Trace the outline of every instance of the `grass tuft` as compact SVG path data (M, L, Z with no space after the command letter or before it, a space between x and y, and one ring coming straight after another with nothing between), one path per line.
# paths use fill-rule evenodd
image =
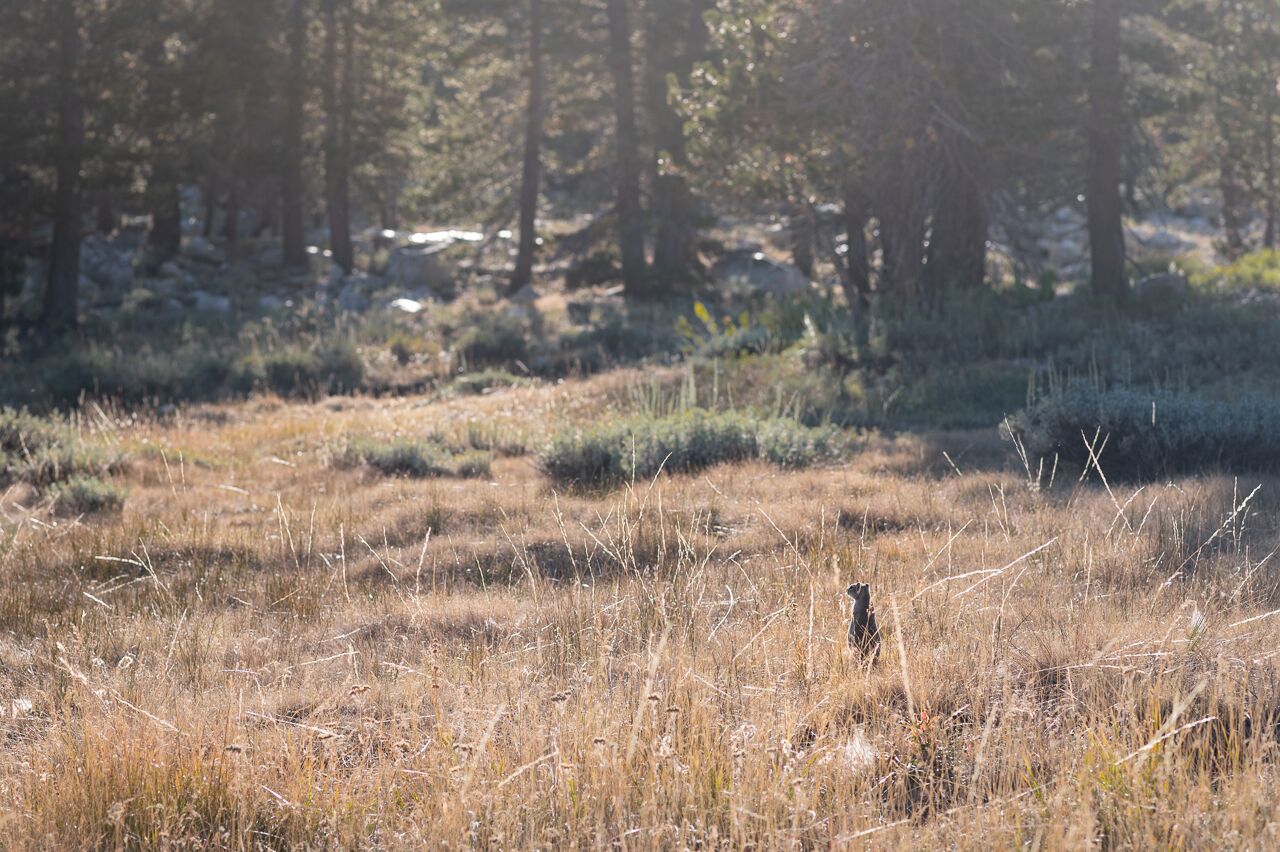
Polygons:
M119 460L111 457L100 449L84 442L68 424L60 421L38 417L27 412L0 408L0 486L21 482L40 489L81 476L103 476L119 466Z
M462 478L480 478L490 475L492 455L485 452L470 450L455 451L433 442L403 438L383 440L366 436L358 436L350 439L339 460L341 466L352 467L364 465L386 476L403 476L413 478L455 477Z
M556 482L594 484L653 477L662 469L673 473L698 471L719 463L760 459L791 468L810 466L833 448L833 434L828 430L805 427L792 419L778 418L760 420L736 413L714 413L696 409L664 417L635 417L591 429L565 431L556 436L541 458L542 469Z
M123 507L126 495L123 489L113 483L91 476L78 475L63 482L58 483L50 489L56 500L56 509L60 514L69 515L95 514L118 511Z

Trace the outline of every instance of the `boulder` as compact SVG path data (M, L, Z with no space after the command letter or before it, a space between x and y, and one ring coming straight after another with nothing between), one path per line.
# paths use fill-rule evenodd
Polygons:
M534 303L539 299L540 295L531 283L525 285L509 297L512 303L529 305Z
M252 262L256 265L263 267L277 268L283 266L283 251L279 246L270 245L257 250L252 257Z
M1183 252L1193 245L1169 230L1157 230L1146 237L1143 241L1147 247L1159 251L1169 253Z
M165 278L151 279L143 282L145 288L157 294L165 296L176 296L179 292L191 288L182 286L186 283L183 279L172 277L167 277Z
M456 271L445 255L447 244L399 246L390 253L385 277L392 283L406 288L426 287L436 292L446 292L452 289Z
M337 304L340 310L351 313L361 313L367 310L369 305L369 300L363 288L358 284L347 284L340 292L337 299Z
M202 236L194 236L187 239L183 247L183 254L190 259L213 265L220 265L225 262L225 255L222 250L215 246L207 239Z
M389 304L389 308L393 310L409 314L417 314L424 310L425 306L423 302L411 299L401 298L393 301Z
M347 274L341 267L331 262L329 265L327 280L327 286L335 290L342 286Z
M1175 272L1169 272L1148 277L1139 282L1134 289L1134 296L1139 303L1153 307L1175 307L1185 300L1189 292L1189 282L1185 275Z
M711 275L716 284L723 288L742 290L747 292L780 296L792 296L807 292L811 286L809 278L795 266L772 259L761 251L731 251L715 263L711 270Z
M193 309L199 313L226 314L230 313L232 309L232 300L228 297L209 293L202 290L196 290L190 294L193 304Z
M91 279L82 274L78 283L78 294L81 305L89 305L96 304L101 297L101 287Z
M195 286L196 281L195 276L178 264L172 261L166 261L157 270L160 276L173 283L177 289L189 289Z
M134 276L133 253L126 249L119 248L110 241L98 234L91 234L81 242L81 272L84 277L103 287L118 290L127 290L131 284Z

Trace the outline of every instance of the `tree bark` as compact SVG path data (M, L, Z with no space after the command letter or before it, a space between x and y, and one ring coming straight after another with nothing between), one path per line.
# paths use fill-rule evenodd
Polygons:
M178 171L173 162L169 151L160 151L153 166L153 171L147 187L147 194L152 216L152 226L148 236L148 246L157 259L163 261L177 256L181 250L182 223Z
M98 191L95 212L95 227L98 232L107 235L114 233L118 225L118 218L111 189L107 187L103 187Z
M326 196L332 261L348 274L355 268L350 230L349 185L349 130L351 107L352 64L353 40L351 10L345 3L341 23L338 14L338 0L324 0L325 27L324 48L325 77L323 98L326 117L324 149L326 180ZM342 55L340 60L338 41L342 37Z
M57 69L57 126L54 150L56 181L53 216L54 229L44 310L45 323L56 329L70 329L78 323L78 311L82 204L81 177L85 136L84 105L78 89L78 69L82 47L79 14L74 0L60 0Z
M866 235L867 224L871 217L869 206L865 198L858 190L846 190L844 202L844 215L847 232L847 249L845 257L845 274L843 278L846 300L851 308L864 310L870 305L871 287L871 266Z
M923 307L924 240L926 229L925 215L909 200L904 199L896 204L888 205L880 219L881 240L884 258L883 272L894 301L900 310L909 311Z
M945 161L945 169L938 202L935 209L926 270L926 290L934 299L951 289L972 290L980 288L985 281L989 219L986 199L973 165L964 154L953 152Z
M241 198L241 185L239 176L233 176L228 196L224 233L227 257L232 262L238 261L240 252L240 228Z
M286 102L282 142L281 185L282 249L284 266L290 268L304 267L307 262L304 230L303 178L304 130L305 95L306 14L305 0L292 0L288 25L289 69L286 87Z
M209 239L214 231L219 199L219 190L216 178L210 176L205 183L204 192L204 217L201 227L201 234L205 239Z
M1096 297L1111 304L1123 304L1128 300L1129 288L1125 269L1126 253L1123 227L1121 185L1123 177L1123 89L1120 60L1121 0L1094 0L1092 11L1091 63L1088 86L1090 107L1088 138L1087 212L1091 259L1091 286Z
M815 268L815 242L817 238L813 211L803 202L792 210L789 216L787 225L792 263L808 278L813 279Z
M652 185L652 212L654 220L653 279L664 287L691 278L700 267L696 249L698 205L686 174L690 166L683 120L670 104L669 78L672 74L681 85L686 84L695 64L705 55L708 33L703 15L709 6L706 0L683 0L683 25L679 9L660 7L649 18L647 72L648 108L654 139L654 175ZM670 32L673 21L681 27L682 32Z
M1238 123L1232 113L1225 94L1221 92L1215 104L1214 117L1218 131L1219 143L1217 152L1219 161L1218 188L1221 198L1223 241L1222 252L1227 259L1233 261L1246 252L1245 232L1248 216L1248 191L1241 178L1239 168L1242 161L1242 148Z
M898 311L907 312L924 307L923 291L924 261L928 206L925 197L918 152L904 151L899 154L887 179L878 184L874 207L879 220L880 242L883 256L881 281Z
M609 31L609 64L615 90L614 101L616 124L617 176L617 209L620 251L625 291L629 298L649 296L649 279L645 249L645 227L640 188L640 161L635 106L635 83L631 41L632 33L629 10L629 0L608 0L607 8Z
M544 118L543 63L543 29L542 0L529 0L529 84L526 116L523 163L519 203L519 243L515 267L510 285L512 295L531 282L537 244L536 221L540 191L541 167L541 144Z
M1264 165L1265 172L1264 179L1266 196L1265 209L1264 247L1271 250L1276 250L1278 246L1280 223L1280 212L1277 208L1280 201L1277 197L1280 187L1278 183L1276 141L1276 103L1277 93L1274 63L1269 56L1265 66L1265 79L1268 84L1264 93L1264 108L1263 112L1265 156Z

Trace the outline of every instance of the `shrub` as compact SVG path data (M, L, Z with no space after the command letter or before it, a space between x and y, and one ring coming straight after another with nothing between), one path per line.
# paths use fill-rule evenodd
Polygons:
M500 314L474 312L463 319L466 325L454 341L454 348L467 367L488 366L498 366L526 360L529 356L529 334L523 322L517 317Z
M1012 431L1022 442L1030 459L1057 457L1081 465L1090 464L1086 442L1099 435L1095 452L1107 441L1098 461L1108 476L1142 478L1209 469L1280 470L1280 403L1264 398L1243 399L1230 404L1185 394L1127 389L1104 391L1078 384L1030 409L1011 423Z
M56 499L56 509L60 514L69 515L91 514L119 510L124 505L125 493L120 487L96 477L80 475L54 485L51 490Z
M701 470L718 463L758 458L781 465L797 467L811 464L831 449L832 437L828 430L811 429L788 419L758 420L735 413L713 413L698 409L660 418L633 418L587 430L566 431L555 437L540 459L543 470L555 481L592 484L652 477L660 471L687 472Z
M527 455L528 449L527 439L515 420L506 418L485 418L481 419L469 419L461 423L453 422L448 429L435 429L427 436L428 440L456 454L477 450L489 455L511 457Z
M119 463L97 448L84 444L70 427L64 423L39 418L26 412L0 408L0 486L19 480L37 488L43 488L81 476L98 476L108 474Z
M252 357L242 365L242 372L250 384L262 384L281 396L313 398L328 393L339 393L353 391L359 387L364 377L364 363L353 342L346 340L311 348L287 346Z
M488 476L493 456L487 453L472 451L454 452L435 443L410 439L382 440L361 436L350 439L339 461L341 465L350 467L365 465L387 476L405 476L413 478L450 477L475 478Z
M560 340L560 362L580 367L589 372L602 369L611 364L623 361L637 360L660 353L673 351L680 345L677 337L669 330L644 321L633 321L616 313L606 313L591 326L563 335Z
M410 333L405 331L396 331L387 342L388 347L392 355L400 365L404 366L414 361L438 352L438 345L433 341L419 334Z
M293 344L242 355L244 344L199 339L162 347L129 350L88 343L73 353L37 359L6 375L5 365L0 365L0 400L74 407L85 396L107 398L127 405L176 400L214 400L266 388L287 397L309 397L357 390L364 380L364 363L354 343L347 339L315 345Z
M1231 264L1204 271L1193 271L1191 277L1194 284L1228 291L1249 288L1280 290L1280 252L1269 250L1262 250L1245 255Z
M231 356L194 344L183 344L161 352L147 348L127 352L90 344L67 355L47 359L28 365L25 385L35 391L31 400L69 406L77 404L84 395L108 398L122 403L133 404L172 399L212 399L222 395L232 374ZM14 393L6 393L7 398L16 398Z

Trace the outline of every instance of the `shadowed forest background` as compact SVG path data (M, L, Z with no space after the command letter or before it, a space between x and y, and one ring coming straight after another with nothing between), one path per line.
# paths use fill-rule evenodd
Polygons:
M1280 0L0 0L0 836L15 849L640 848L1280 848L1280 216ZM848 645L848 585L868 583L885 640L874 660Z
M1264 348L1278 275L1276 10L1268 2L907 2L438 2L363 0L234 3L59 2L6 5L1 23L0 287L5 356L0 391L9 404L68 405L84 394L152 403L235 397L265 388L289 395L425 387L460 370L487 365L526 375L560 376L655 356L780 352L807 338L836 398L795 390L810 414L857 424L914 418L994 423L1048 385L1092 374L1096 384L1241 384L1241 372L1269 374L1274 360ZM929 398L962 387L966 399Z

